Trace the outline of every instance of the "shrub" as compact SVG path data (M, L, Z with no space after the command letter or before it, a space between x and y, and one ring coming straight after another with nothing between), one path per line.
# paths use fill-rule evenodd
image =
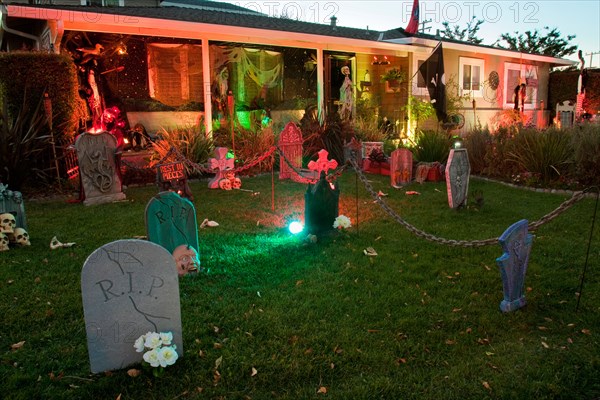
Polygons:
M571 144L573 151L573 156L575 164L575 171L578 181L584 185L600 185L600 125L585 125L579 129L574 129L572 133Z
M235 135L235 145L236 167L244 166L254 162L259 157L260 157L270 150L275 143L275 136L271 127L261 127L254 131L241 128L236 130ZM247 170L250 173L268 172L272 169L275 158L271 156L261 161L256 165Z
M370 117L357 117L353 122L353 126L355 134L357 140L361 141L374 142L382 142L386 139L386 135L385 131L380 128L376 119L372 116Z
M10 113L8 101L5 95L0 105L0 182L7 184L12 190L19 190L28 178L43 175L45 169L44 162L39 157L48 147L50 137L48 133L47 119L43 107L43 98L40 98L32 110L28 95L24 92L21 106L16 113Z
M559 177L564 177L569 175L569 169L572 165L573 160L572 156L573 150L570 136L564 131L554 129L550 129L543 131L539 131L532 129L524 129L517 134L511 142L508 153L508 159L512 162L516 163L522 172L527 172L539 177L542 183L547 184L555 180Z
M76 72L76 67L69 56L51 53L29 52L16 52L4 53L0 52L0 83L8 100L7 111L16 115L23 102L23 93L27 93L28 110L32 112L36 107L37 102L46 91L52 101L53 124L58 140L63 133L72 136L77 130L81 121L86 118L87 112L85 103L78 93L78 80Z
M199 164L205 163L212 154L214 146L213 140L210 136L206 136L202 130L194 126L186 126L168 130L163 128L159 135L159 139L152 143L155 154L153 158L155 162L164 158L173 146L187 159ZM195 171L188 168L187 175L192 175Z
M469 160L472 173L477 174L483 173L486 167L486 156L488 152L492 150L493 137L487 129L478 129L469 133L464 137L463 142L464 147L468 150Z
M445 163L447 160L451 146L451 140L446 134L430 130L418 131L415 137L415 144L412 150L415 159L420 162L434 162Z

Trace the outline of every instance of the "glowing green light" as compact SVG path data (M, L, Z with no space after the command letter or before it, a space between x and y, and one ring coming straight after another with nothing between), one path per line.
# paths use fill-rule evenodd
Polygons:
M291 234L297 234L303 231L303 225L298 221L294 221L290 223L288 228Z

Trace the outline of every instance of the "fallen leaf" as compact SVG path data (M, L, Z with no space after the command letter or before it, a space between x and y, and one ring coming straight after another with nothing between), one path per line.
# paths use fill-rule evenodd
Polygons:
M548 328L544 326L538 326L538 329L543 331L548 330Z
M455 340L448 339L444 342L448 345L454 345L458 342Z
M140 376L142 372L142 371L138 369L132 369L134 368L127 370L127 373L129 376L134 378Z
M25 343L25 341L21 341L17 343L16 343L12 345L11 344L11 349L14 350L16 350L22 348Z
M117 400L121 400L121 394L119 394L116 399Z
M303 280L299 280L297 281L296 282L296 286L299 286L303 284L304 282Z
M318 389L317 394L326 394L327 392L327 388L323 386L322 386Z
M420 193L416 191L406 191L405 194L408 195L420 195Z
M216 370L221 366L223 358L221 355L220 357L215 360L215 370Z
M485 354L488 356L491 356L495 354L492 352L487 352L486 350Z
M452 312L459 312L463 310L460 308L453 308Z
M567 342L570 344L573 344L573 340L571 338L567 338Z
M333 363L331 363L330 366L331 369L335 369L335 364Z
M203 350L199 350L198 355L200 356L198 357L204 358L205 356L205 354Z
M41 279L40 277L36 277L34 281L37 285L38 284L41 283Z
M583 329L580 331L584 334L589 335L591 334L591 331L588 329Z
M472 327L471 329L470 327L466 329L466 333L468 333L468 334L472 333Z
M399 358L397 359L396 360L396 364L398 365L402 364L406 364L407 362L408 361L404 358Z
M491 391L491 387L489 383L487 381L483 381L482 384L486 389Z
M547 349L551 347L545 342L543 340L541 343L543 347Z
M381 331L377 329L368 329L368 333L377 333Z
M251 371L251 375L252 377L257 375L258 371L257 372L256 368L252 367Z

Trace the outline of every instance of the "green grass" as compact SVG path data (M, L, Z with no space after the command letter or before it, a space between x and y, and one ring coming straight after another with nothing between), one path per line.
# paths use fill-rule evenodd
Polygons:
M596 226L579 313L575 311L581 272L584 264L595 200L584 200L537 231L526 278L528 307L506 315L499 311L503 285L494 260L502 254L499 245L476 248L456 248L429 242L412 235L376 206L361 185L358 189L359 223L356 230L356 190L354 173L347 172L341 179L340 213L350 217L354 225L347 233L323 237L314 245L287 234L284 224L294 217L303 217L305 185L275 181L275 211L271 211L271 176L244 179L244 188L261 192L253 197L249 192L209 190L205 182L192 183L198 222L206 218L217 221L220 227L199 230L202 264L209 272L180 280L180 293L185 354L158 379L146 374L133 379L123 370L105 374L90 375L80 288L80 273L85 260L95 249L111 241L145 235L144 206L156 192L155 186L127 189L128 202L88 207L61 201L29 202L25 205L33 246L0 253L0 366L1 398L19 399L191 399L522 399L592 399L600 396L600 312L598 222ZM450 239L474 240L498 237L511 224L524 218L534 222L568 197L520 190L472 178L469 190L483 192L484 207L449 210L444 183L414 184L402 190L390 189L388 177L369 176L375 189L390 194L384 199L406 220L426 232ZM54 234L63 242L78 242L74 248L50 251L48 244ZM378 257L364 257L362 250L370 245L378 251ZM215 377L215 361L222 356L218 381ZM419 190L421 196L405 196L405 190ZM22 348L11 351L11 344L26 341ZM326 387L327 394L316 394L320 387Z

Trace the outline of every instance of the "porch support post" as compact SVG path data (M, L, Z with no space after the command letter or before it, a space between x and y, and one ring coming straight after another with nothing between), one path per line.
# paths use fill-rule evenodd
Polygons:
M325 118L324 101L324 71L323 48L316 48L317 62L317 94L318 116L319 120L322 124Z
M204 115L205 135L212 138L213 133L212 130L212 103L211 82L210 57L209 40L206 38L202 38L201 46L202 52L203 77L204 99Z

